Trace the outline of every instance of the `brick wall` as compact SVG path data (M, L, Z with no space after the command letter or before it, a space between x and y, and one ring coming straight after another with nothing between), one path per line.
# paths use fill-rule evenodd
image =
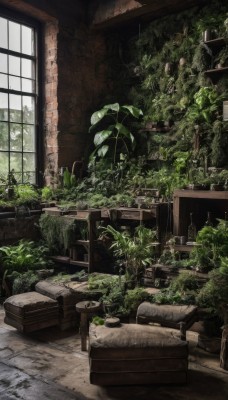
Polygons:
M58 169L58 98L57 94L58 86L58 76L57 53L58 44L57 40L58 36L58 21L45 23L44 36L44 68L45 72L44 77L44 122L43 126L44 130L44 151L45 155L44 160L44 166L46 181L48 184L52 183L54 177L57 173Z

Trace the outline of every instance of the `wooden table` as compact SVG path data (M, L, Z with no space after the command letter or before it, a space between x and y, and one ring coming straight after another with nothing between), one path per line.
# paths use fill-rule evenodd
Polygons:
M82 352L87 350L87 346L88 326L88 314L92 314L100 309L101 303L96 301L82 301L76 304L76 311L80 313L81 315L80 326L81 344L81 348Z

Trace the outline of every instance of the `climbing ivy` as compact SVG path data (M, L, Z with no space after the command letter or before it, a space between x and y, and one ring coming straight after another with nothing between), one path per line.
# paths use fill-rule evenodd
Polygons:
M170 130L161 129L155 134L148 129L144 132L148 142L147 151L147 157L152 159L159 158L166 147L169 151L169 162L173 160L173 155L178 151L192 151L194 159L198 159L199 164L203 162L203 158L206 156L211 166L225 166L228 158L228 149L223 146L223 141L227 133L227 122L222 122L222 101L228 98L228 79L224 74L215 86L204 73L204 71L215 67L215 63L219 61L208 46L204 43L202 33L207 29L213 30L214 37L227 37L228 33L227 23L228 7L223 0L218 0L205 7L195 7L189 10L176 14L169 15L146 24L126 39L126 35L123 35L124 40L119 39L119 57L117 53L114 65L118 65L119 71L118 76L128 102L142 109L144 113L144 125L148 126L149 122L173 121ZM227 45L222 52L222 60L227 62Z

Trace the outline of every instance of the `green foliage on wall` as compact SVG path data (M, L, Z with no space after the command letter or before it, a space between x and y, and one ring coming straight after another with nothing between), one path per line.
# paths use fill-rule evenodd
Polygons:
M220 167L226 165L228 157L228 149L221 144L227 143L227 122L222 122L222 106L223 100L228 99L228 76L224 74L218 82L212 82L203 72L215 67L220 60L226 66L228 54L227 45L220 51L212 52L211 48L203 41L203 32L207 29L211 29L214 37L228 37L227 23L228 9L222 0L218 0L205 8L196 7L178 14L173 14L154 21L144 27L127 41L127 46L122 40L122 49L119 63L124 57L125 61L122 65L122 70L128 73L128 79L123 78L129 102L143 110L145 126L149 126L147 123L173 120L173 124L170 129L161 129L155 134L146 128L144 135L148 143L147 149L149 159L162 159L161 150L169 149L168 161L173 161L174 153L178 151L192 151L192 157L202 163L206 156L209 161L209 165Z

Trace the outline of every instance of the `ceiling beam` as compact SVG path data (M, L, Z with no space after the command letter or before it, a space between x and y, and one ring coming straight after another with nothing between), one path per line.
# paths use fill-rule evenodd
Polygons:
M102 0L96 0L93 4L93 13L91 26L96 29L102 29L110 27L135 19L153 19L189 8L193 6L200 5L210 2L210 0L163 0L106 0L105 2Z

